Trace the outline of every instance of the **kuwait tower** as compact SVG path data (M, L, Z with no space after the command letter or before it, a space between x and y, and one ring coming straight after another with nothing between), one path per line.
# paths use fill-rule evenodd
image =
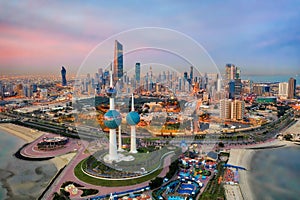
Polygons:
M140 121L140 117L138 113L134 111L134 98L132 93L132 99L131 112L127 114L126 119L127 123L130 125L131 131L131 145L130 152L133 153L137 153L136 146L136 126L139 122Z
M109 128L109 151L108 158L107 156L108 161L116 161L120 158L118 158L117 149L116 130L119 126L121 123L122 118L119 112L115 110L115 106L114 99L117 93L117 92L113 85L113 76L112 78L113 73L111 69L110 74L110 86L106 91L106 93L109 98L110 107L108 112L104 115L104 122L105 126Z

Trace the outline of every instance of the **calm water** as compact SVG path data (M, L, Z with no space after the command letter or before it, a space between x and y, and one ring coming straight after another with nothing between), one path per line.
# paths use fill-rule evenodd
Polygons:
M50 179L54 176L57 171L55 165L49 161L26 161L17 159L12 155L26 142L12 135L6 133L0 130L0 160L1 158L0 167L0 199L14 199L27 200L36 199L46 186ZM11 191L8 197L7 190L2 187L5 185L10 188L12 192Z
M290 74L292 75L275 75L269 76L261 75L255 75L250 76L244 75L243 74L242 79L248 80L247 79L251 80L255 82L288 82L289 78L294 77L292 78L296 79L296 84L299 85L300 85L300 73L299 75L295 74Z
M290 147L280 148L269 150L262 150L256 153L253 157L251 164L251 174L250 183L255 199L270 200L294 200L299 199L300 193L300 169L300 146L295 147Z

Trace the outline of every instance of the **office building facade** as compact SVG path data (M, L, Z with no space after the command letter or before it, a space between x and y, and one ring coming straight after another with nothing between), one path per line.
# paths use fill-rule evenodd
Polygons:
M141 75L140 63L136 63L135 66L135 76L136 82L139 86L140 82L140 73Z
M292 99L295 98L296 90L296 79L292 78L290 78L288 82L288 99Z
M113 78L116 83L122 76L123 78L123 46L119 41L115 40L114 58L114 71Z
M62 86L67 86L66 74L66 70L63 65L61 70L62 82Z
M283 83L279 83L279 89L278 96L283 98L287 98L288 94L288 83L286 82L281 82Z

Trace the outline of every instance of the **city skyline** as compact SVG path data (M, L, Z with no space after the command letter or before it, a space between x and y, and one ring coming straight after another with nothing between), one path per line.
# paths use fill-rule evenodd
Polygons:
M64 65L69 73L75 73L87 54L98 44L111 36L130 29L145 27L160 27L175 30L189 36L203 46L219 68L223 70L224 64L233 63L240 67L244 74L286 74L294 75L300 73L299 68L300 61L298 57L299 47L298 24L300 19L299 8L300 4L296 1L282 2L243 2L229 1L225 3L221 2L191 2L187 4L177 1L173 1L146 3L134 2L130 4L126 3L126 8L122 2L115 4L107 2L89 2L85 4L78 2L70 4L63 2L53 2L46 5L41 2L2 2L0 18L1 38L1 74L44 73L56 73L57 67ZM109 15L111 9L115 11L116 15ZM124 46L130 46L126 42L120 41ZM149 9L152 14L145 14ZM161 38L167 42L173 42L166 39ZM66 5L68 9L63 9Z

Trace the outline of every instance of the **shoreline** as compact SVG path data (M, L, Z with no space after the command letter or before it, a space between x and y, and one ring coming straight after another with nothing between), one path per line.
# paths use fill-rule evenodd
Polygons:
M5 132L6 133L13 135L23 140L28 143L32 142L38 138L43 135L43 133L29 128L17 125L10 123L3 123L1 124L0 125L0 130Z
M257 152L257 150L248 150L248 149L243 152L242 158L239 164L247 169L246 171L242 170L239 171L240 181L239 186L244 200L254 200L253 193L249 181L251 170L251 163L254 156Z
M41 132L25 127L9 123L5 124L0 124L0 131L1 131L12 136L15 136L20 139L26 144L26 143L30 143L34 141L43 135L46 132ZM63 155L57 156L49 160L54 166L56 168L57 172L54 177L50 178L50 182L46 185L48 185L61 169L63 169L73 158L76 154L76 152L71 152L73 153L68 153ZM5 190L6 190L6 198L13 198L15 194L14 194L13 190L6 180L14 176L13 172L8 176L0 179L1 183L2 183L1 187ZM44 187L39 193L44 191L45 189ZM18 148L22 148L22 145L18 147Z
M253 158L257 152L266 150L274 148L282 148L296 145L289 142L276 140L274 141L273 141L256 145L254 147L241 149L231 149L230 152L230 156L228 162L228 164L239 166L246 168L246 170L239 170L239 183L240 184L231 186L232 185L228 185L225 190L226 196L227 194L229 195L234 193L234 196L230 196L235 198L236 199L254 200L253 192L251 188L249 180L251 175L251 163ZM235 189L231 187L236 187Z
M230 156L228 161L228 165L229 164L236 166L240 166L246 168L246 170L240 170L238 171L239 175L239 184L237 185L225 185L225 194L227 199L234 199L238 200L241 199L250 200L254 200L249 182L249 172L251 172L250 164L253 156L256 152L255 150L247 149L231 149L230 152Z
M0 124L0 130L8 134L13 135L23 140L27 143L30 143L34 141L46 133L44 132L36 131L36 130L29 128L17 125L10 123L4 123ZM50 161L54 164L57 170L59 170L69 163L72 158L77 154L75 153L68 153L63 155L57 156L49 160Z

